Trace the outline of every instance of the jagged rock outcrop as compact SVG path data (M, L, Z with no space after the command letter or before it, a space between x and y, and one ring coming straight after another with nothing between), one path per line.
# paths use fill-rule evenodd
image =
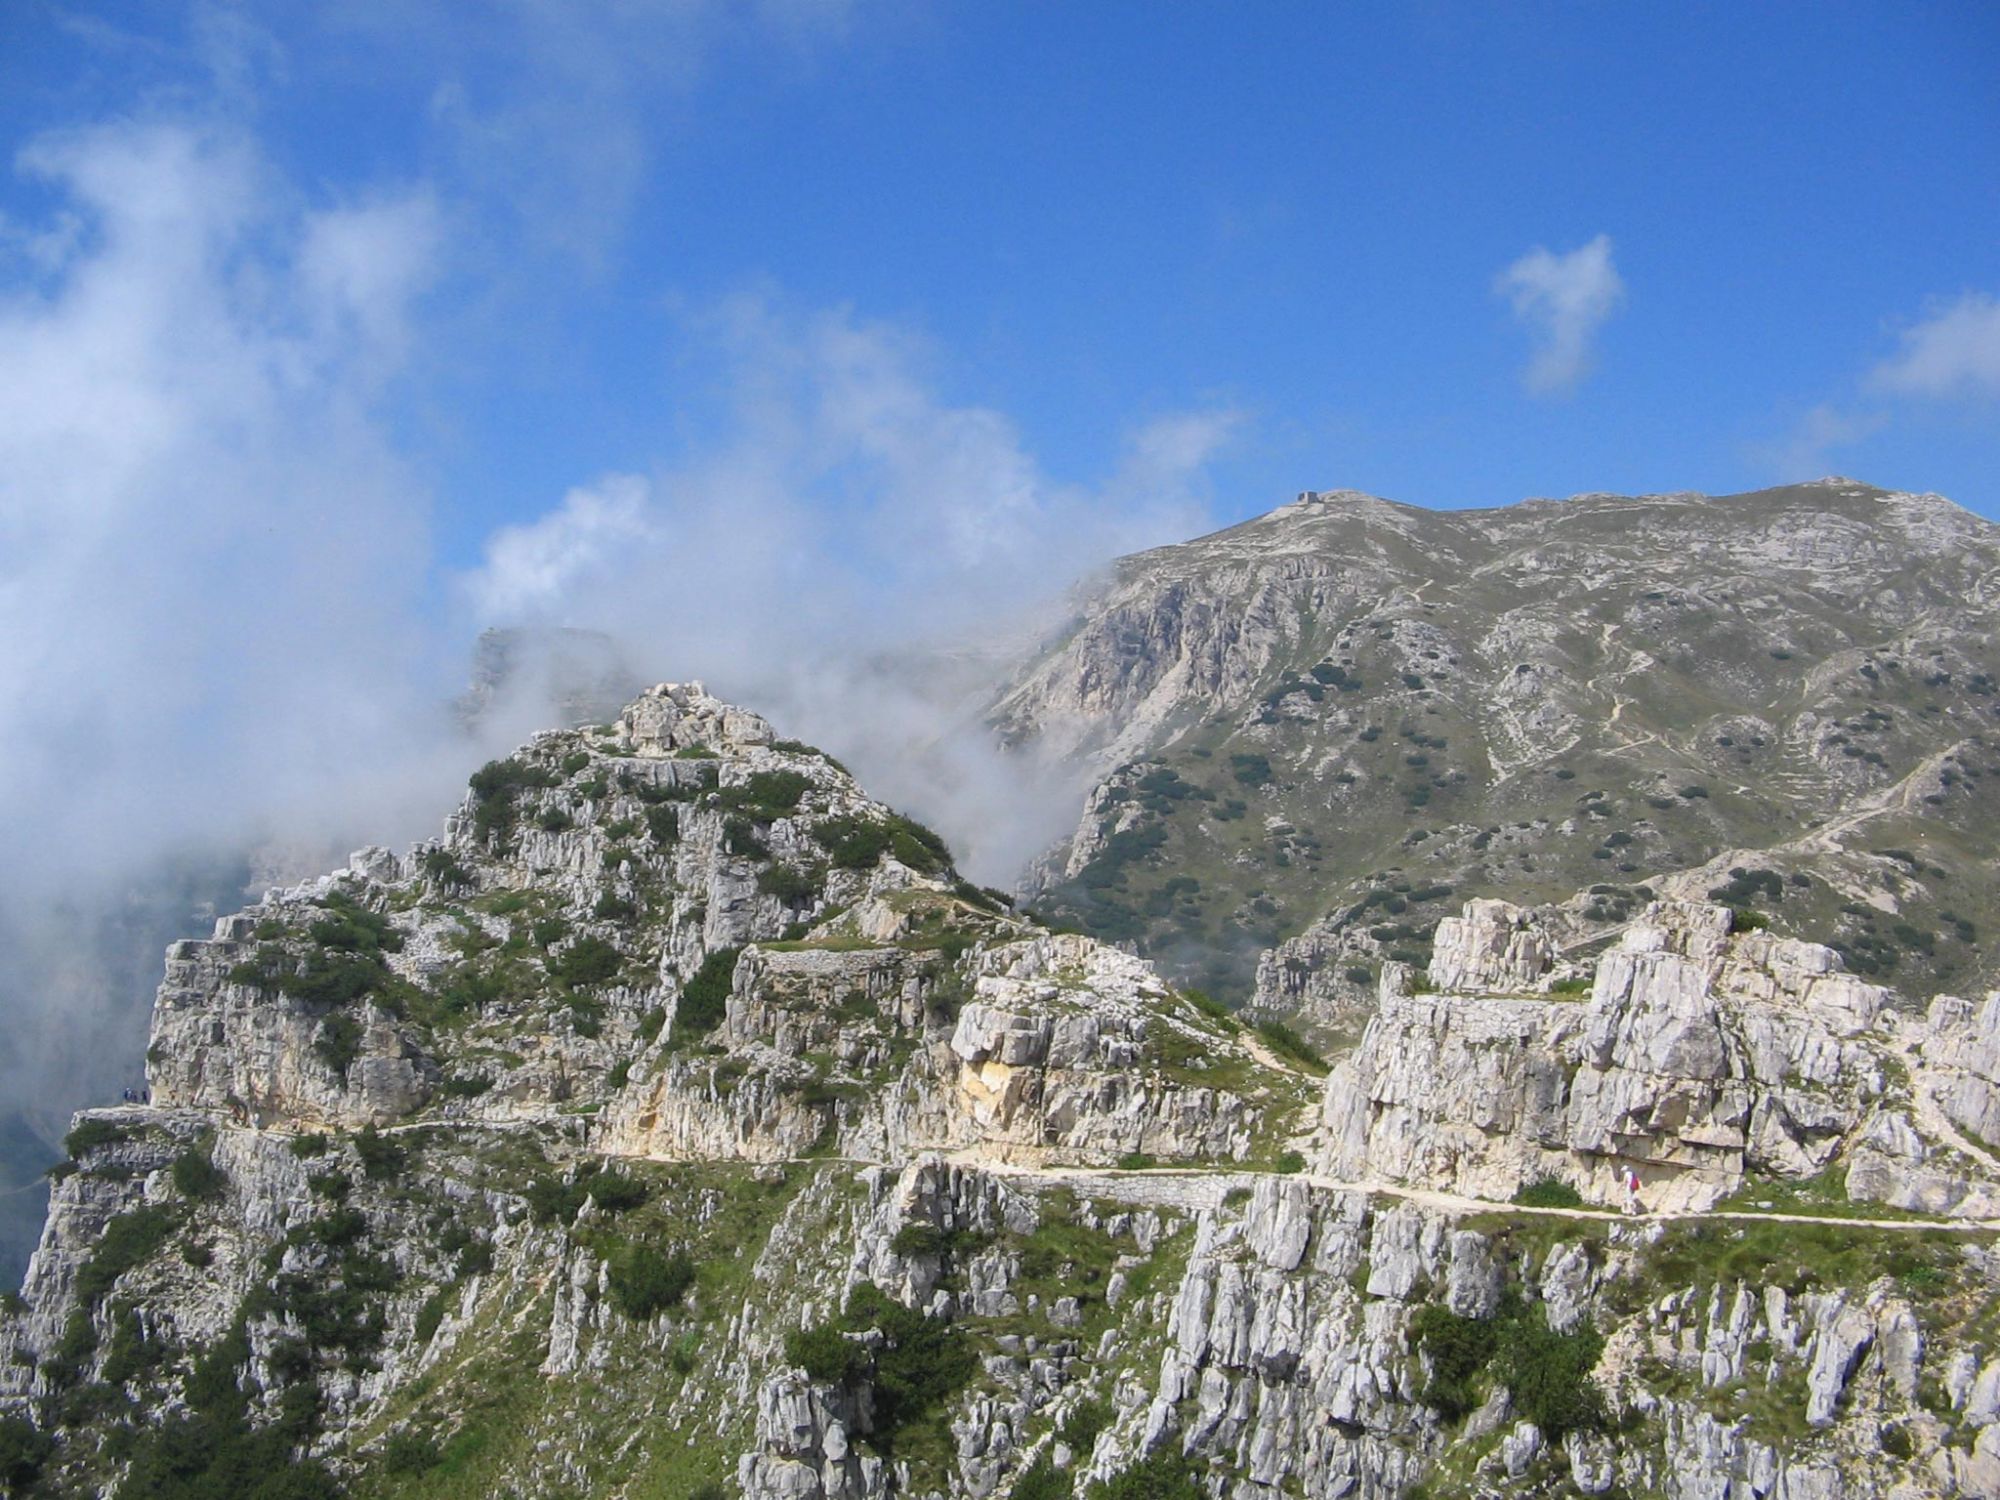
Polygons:
M1532 920L1529 913L1502 901L1480 900L1469 903L1462 917L1441 919L1436 929L1429 971L1433 986L1447 992L1476 993L1482 991L1516 993L1540 988L1554 961L1554 948L1548 936Z
M1392 962L1368 1034L1321 1086L1295 1037L1253 1034L1128 952L1038 926L957 877L937 836L868 799L838 766L691 685L653 689L608 728L546 735L481 771L441 839L280 892L171 953L155 1016L151 1104L82 1114L22 1296L0 1316L0 1414L48 1437L16 1448L48 1494L149 1493L174 1476L262 1472L309 1493L380 1486L449 1465L452 1484L535 1498L733 1485L747 1500L1000 1500L1115 1479L1231 1500L1307 1495L1656 1494L1965 1497L1990 1491L2000 1453L2000 1373L1981 1321L2000 1270L1965 1216L1989 1193L1942 1103L1991 1073L1985 1013L1944 1001L1917 1023L1813 946L1737 931L1722 907L1655 903L1598 962L1590 999L1568 997L1576 967L1539 912L1477 901L1441 935L1426 991ZM1500 1202L1531 1176L1557 1175L1596 1195L1625 1161L1642 1161L1650 1207L1700 1204L1738 1182L1778 1189L1829 1161L1906 1186L1960 1173L1950 1229L1854 1226L1828 1244L1810 1219L1626 1220Z
M1503 982L1540 983L1546 950L1521 912L1481 901L1452 923L1427 989L1408 994L1386 979L1379 1008L1356 1050L1335 1068L1326 1093L1327 1172L1342 1179L1387 1178L1503 1201L1539 1177L1570 1183L1596 1202L1617 1202L1625 1174L1638 1173L1644 1201L1664 1208L1705 1207L1740 1187L1747 1172L1794 1178L1816 1173L1889 1090L1884 1046L1862 1039L1886 1004L1886 991L1846 975L1830 950L1757 932L1733 935L1729 909L1700 903L1655 903L1599 961L1588 1000L1491 994Z

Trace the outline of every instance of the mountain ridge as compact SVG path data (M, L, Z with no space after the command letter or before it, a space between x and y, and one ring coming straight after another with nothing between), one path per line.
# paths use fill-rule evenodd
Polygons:
M1943 500L1830 480L1736 496L1581 497L1479 511L1427 511L1342 491L1332 505L1310 497L1225 531L1130 558L1080 599L1070 623L993 695L990 717L1008 743L1094 767L1097 778L1076 832L1036 878L1047 914L1158 953L1194 924L1209 951L1269 950L1366 896L1373 874L1405 867L1404 835L1444 836L1416 854L1422 881L1510 899L1563 900L1596 884L1638 886L1702 867L1729 850L1765 852L1891 784L1930 777L1912 817L1884 825L1889 848L1939 835L1962 849L1934 866L1977 884L1976 912L1933 890L1914 924L1935 933L1940 908L1977 925L1987 913L1984 819L1951 790L1975 783L1937 757L1978 765L1996 673L1993 579L2000 574L2000 530ZM1801 936L1827 936L1859 956L1887 939L1841 909L1886 896L1899 913L1906 897L1838 859L1824 873L1825 899L1766 914ZM1586 789L1620 815L1610 860L1573 834ZM1181 975L1245 995L1250 965L1240 962ZM1480 836L1515 852L1500 868L1470 847ZM1195 909L1164 885L1192 878L1205 884ZM1263 819L1301 837L1237 837ZM1587 780L1523 795L1527 782L1566 775ZM1936 961L1933 953L1899 959L1910 977Z

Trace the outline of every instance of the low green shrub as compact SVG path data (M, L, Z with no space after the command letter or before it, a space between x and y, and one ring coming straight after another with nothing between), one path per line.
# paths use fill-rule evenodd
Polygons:
M801 904L809 901L816 895L819 888L812 873L784 863L775 863L759 873L757 887L761 893L773 896L788 904Z
M546 966L550 976L573 989L601 984L615 977L622 966L623 956L616 947L604 939L591 935L578 939L562 953L548 960Z
M365 1175L369 1180L388 1180L402 1175L407 1165L409 1150L395 1138L381 1133L371 1122L354 1136L354 1145Z
M1523 1185L1513 1196L1512 1201L1520 1206L1540 1208L1575 1208L1583 1206L1584 1201L1580 1192L1570 1184L1551 1177L1542 1177Z
M180 1225L180 1214L168 1205L156 1204L138 1207L109 1220L90 1259L79 1270L74 1284L79 1301L84 1307L94 1307L122 1275L155 1255Z
M817 1379L870 1385L874 1402L875 1426L870 1438L881 1451L892 1452L897 1433L961 1390L979 1368L973 1347L958 1330L899 1303L871 1283L856 1285L840 1318L814 1328L797 1331L787 1338L787 1357ZM870 1333L879 1336L871 1350L843 1336Z
M87 1151L100 1147L120 1143L130 1139L129 1131L108 1121L96 1118L85 1118L77 1123L65 1136L63 1144L67 1156L74 1160Z
M1170 1442L1107 1480L1093 1486L1087 1492L1087 1500L1205 1500L1205 1493L1189 1460L1183 1456L1177 1443Z
M322 1018L313 1043L314 1054L332 1071L343 1078L350 1066L359 1058L361 1047L361 1027L351 1015L337 1011Z
M1092 1450L1098 1436L1109 1426L1112 1414L1108 1403L1098 1399L1085 1399L1072 1408L1057 1429L1057 1437L1078 1455L1087 1456Z
M641 1322L680 1304L696 1279L696 1268L690 1257L682 1252L666 1254L650 1246L631 1243L614 1252L608 1265L608 1283L612 1300L627 1317Z
M207 1200L219 1196L227 1185L227 1175L214 1164L209 1152L191 1147L177 1155L171 1167L171 1178L177 1191L191 1201Z
M741 948L727 947L711 952L684 986L675 1009L672 1034L677 1040L689 1040L708 1035L724 1017Z
M1329 1065L1324 1057L1291 1027L1282 1021L1269 1020L1259 1023L1256 1028L1257 1034L1273 1051L1312 1072L1324 1076L1329 1070Z
M0 1418L0 1488L11 1494L26 1494L38 1478L54 1447L53 1439L38 1430L26 1420L16 1417Z
M1039 1455L1016 1479L1010 1494L1010 1500L1071 1500L1073 1493L1073 1480L1069 1473L1056 1467L1052 1456L1046 1452Z

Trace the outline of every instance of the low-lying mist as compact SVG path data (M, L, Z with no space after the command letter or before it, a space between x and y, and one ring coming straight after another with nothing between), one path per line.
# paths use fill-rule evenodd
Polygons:
M700 409L662 411L664 457L652 472L587 477L540 518L492 531L469 568L441 569L432 554L441 516L465 523L470 497L439 496L402 417L423 295L449 254L446 214L423 192L310 208L238 137L200 127L125 123L40 139L20 160L60 205L45 233L0 239L0 634L0 1034L0 1269L15 1274L40 1207L30 1183L76 1106L113 1101L142 1078L147 1011L167 940L193 934L264 887L329 868L363 842L400 846L436 830L476 765L563 717L563 670L532 652L469 720L460 707L481 629L513 626L534 642L558 626L607 633L636 681L697 678L845 759L871 792L938 826L978 880L1004 885L1069 825L1081 787L1073 770L998 751L981 715L998 681L1063 607L1066 589L1114 554L1202 529L1201 467L1231 426L1226 413L1171 417L1138 430L1118 473L1090 487L1050 481L1001 414L939 400L923 378L924 350L896 330L841 313L797 313L748 297L687 323L683 335L713 397Z

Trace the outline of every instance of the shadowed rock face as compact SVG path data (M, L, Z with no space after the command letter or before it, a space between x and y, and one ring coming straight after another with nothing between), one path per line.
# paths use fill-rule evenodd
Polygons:
M1429 511L1346 492L1314 494L1239 527L1123 560L1078 601L1073 620L994 697L993 720L1011 740L1086 761L1099 775L1074 834L1039 873L1043 904L1099 936L1132 941L1186 980L1321 1021L1364 1007L1384 959L1423 964L1438 919L1469 897L1570 904L1558 946L1607 935L1654 896L1705 898L1743 869L1771 877L1725 898L1763 910L1782 932L1836 943L1856 971L1913 995L1978 988L1991 972L1975 937L2000 910L1988 871L1999 854L1988 764L2000 671L1994 592L2000 531L1943 500L1832 480L1745 495L1588 496L1480 511Z

